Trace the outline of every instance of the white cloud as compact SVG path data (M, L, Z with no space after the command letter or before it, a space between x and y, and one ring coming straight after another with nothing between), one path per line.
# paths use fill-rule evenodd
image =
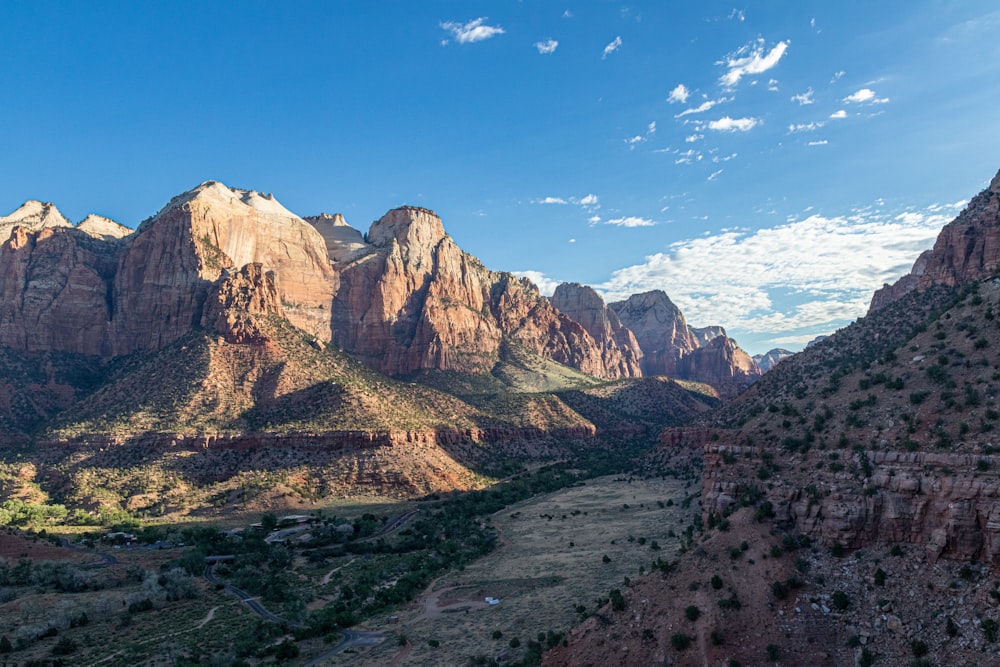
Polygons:
M821 122L812 122L801 124L789 124L789 133L810 132L823 127L826 123L819 121Z
M601 222L601 217L598 215L594 215L589 218L588 219L588 223L591 225L595 225Z
M769 228L726 230L672 243L667 251L647 256L643 263L616 270L609 281L596 286L611 301L653 289L665 289L690 322L725 325L732 333L746 332L777 337L797 335L806 327L828 331L864 314L873 291L907 272L921 251L931 246L940 228L958 212L960 205L952 205L936 212L927 210L885 213L875 206L832 217L814 214Z
M718 177L719 175L723 173L724 169L719 169L708 176L707 179L709 181L715 181Z
M878 98L875 92L868 88L863 88L843 99L844 103L865 103L880 104L889 102L889 98Z
M613 53L619 49L622 44L622 40L620 36L617 36L613 41L606 45L603 51L602 59L605 59L609 55Z
M479 42L501 34L506 33L502 27L485 25L486 17L481 17L464 24L453 22L441 22L440 27L452 34L457 42L461 44Z
M550 40L536 42L534 45L538 51L539 54L550 54L555 52L558 46L559 42L553 39L548 39Z
M598 196L591 193L587 195L582 198L577 202L582 206L596 206L599 204L599 200Z
M685 137L685 143L693 143L698 141L704 138L704 134L696 133Z
M786 40L779 42L769 51L765 54L765 41L761 38L731 53L722 63L727 67L727 71L720 79L720 84L727 88L735 87L744 76L749 75L761 74L775 67L786 52L790 42Z
M847 114L845 110L841 109L841 110L836 111L829 116L830 119L842 119L847 117Z
M810 146L819 146L826 145L828 144L828 140L818 140L814 141L809 141L807 145Z
M796 102L800 105L807 105L815 103L812 98L814 93L813 89L809 87L806 92L794 95L791 98L792 101Z
M706 126L709 130L725 132L733 132L737 131L744 132L748 131L758 125L761 121L756 118L747 117L734 119L728 116L715 120L709 121Z
M532 203L543 204L555 204L564 205L568 203L565 199L558 197L547 196L542 199L536 200Z
M562 13L562 18L571 18L574 16L572 12L568 9L567 9Z
M734 8L728 17L731 20L737 20L741 22L745 21L745 10L738 10Z
M568 240L568 243L576 243L576 239L574 238L572 238Z
M685 104L689 98L690 92L684 84L680 83L671 91L667 99L668 102L672 104L677 103Z
M651 135L655 134L656 130L656 121L652 121L648 124L647 129L647 135Z
M836 72L833 76L830 83L834 83L843 77L846 73L844 70L841 70Z
M768 83L768 90L772 92L776 92L779 90L778 83L779 83L777 79L770 79Z
M606 220L604 224L630 228L655 226L656 222L652 220L645 218L633 216L629 216Z
M647 140L641 135L635 135L635 136L627 138L624 140L627 145L629 145L630 149L634 149L636 145Z
M540 293L544 296L551 296L562 281L550 279L542 272L530 270L524 271L513 271L512 274L519 277L528 279L538 287Z
M686 109L673 117L680 118L689 115L702 113L712 108L717 105L731 100L732 98L722 97L715 100L706 100L701 104L699 106Z

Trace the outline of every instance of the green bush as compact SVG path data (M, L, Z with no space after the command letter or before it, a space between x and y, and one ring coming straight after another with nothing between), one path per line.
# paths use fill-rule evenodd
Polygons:
M683 633L674 633L671 638L671 644L675 650L682 651L686 649L691 645L692 639L691 637Z

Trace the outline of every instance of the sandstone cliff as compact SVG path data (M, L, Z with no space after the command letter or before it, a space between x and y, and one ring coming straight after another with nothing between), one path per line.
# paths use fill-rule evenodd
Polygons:
M993 276L1000 267L1000 171L987 188L974 197L956 219L944 227L939 234L932 249L920 255L910 272L891 285L885 285L874 293L868 312L873 312L917 289L925 289L932 285L957 286Z
M666 375L674 378L702 382L716 388L723 397L733 397L762 375L755 362L727 336L722 326L695 328L689 326L680 310L662 290L655 290L631 296L628 300L613 303L608 306L634 334L642 353L641 365L643 375Z
M623 325L617 315L607 307L602 298L592 288L575 283L564 283L558 286L549 300L558 310L580 324L594 339L601 349L605 367L611 369L616 369L620 377L641 377L640 361L642 353L633 333Z
M0 240L5 241L10 235L14 228L19 226L31 231L37 232L44 228L67 227L73 226L52 203L45 203L34 200L30 200L7 216L0 216Z
M269 195L229 188L211 180L175 198L153 218L143 223L130 239L119 261L114 283L114 354L126 354L141 350L156 351L187 332L200 322L209 287L226 270L258 262L276 274L281 288L281 300L287 320L322 340L329 340L329 307L335 287L335 276L329 264L324 241L312 226L288 211Z
M109 296L117 262L116 247L64 225L42 226L37 232L21 226L13 228L11 235L0 248L0 335L0 344L21 351L68 351L91 355L108 356L112 351L110 336L112 315L112 306Z
M633 295L626 300L609 304L609 308L617 314L623 324L632 331L642 351L642 371L644 375L666 375L678 378L678 362L680 358L697 348L699 343L680 310L662 290L654 291Z
M400 375L426 369L452 370L469 373L488 373L497 361L505 337L533 352L599 377L620 377L623 373L619 365L606 366L601 348L582 326L556 310L529 281L486 269L476 258L462 251L445 232L440 219L431 211L414 206L392 210L371 226L367 236L369 247L358 251L355 259L339 264L340 285L332 310L333 342L386 374Z

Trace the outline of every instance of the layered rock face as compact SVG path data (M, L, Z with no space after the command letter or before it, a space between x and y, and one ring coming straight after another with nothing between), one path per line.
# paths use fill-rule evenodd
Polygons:
M259 262L244 266L236 272L225 271L218 281L209 289L201 325L222 335L228 342L236 344L265 344L267 340L258 321L258 317L267 315L284 316L275 273L264 268Z
M335 214L322 213L316 216L308 216L303 219L311 224L322 236L326 245L329 259L335 264L350 260L367 251L369 247L362 234L357 230L349 226L341 213Z
M1000 482L992 475L983 476L975 473L979 460L994 466L993 458L942 453L867 451L853 454L858 461L862 455L872 469L865 488L833 476L816 473L811 488L805 489L789 484L771 484L767 494L777 522L795 526L800 532L820 538L826 546L857 548L877 542L913 544L923 546L931 563L940 558L981 561L1000 566ZM754 466L760 466L759 449L708 444L705 448L705 483L702 506L708 513L722 513L734 507L752 479ZM826 457L821 452L806 459L807 466Z
M371 225L367 236L370 248L359 250L355 259L339 265L340 285L332 312L333 342L386 374L401 375L424 369L438 369L474 373L489 372L498 359L501 342L506 338L536 353L600 377L620 377L620 369L605 367L601 348L583 327L555 309L528 280L487 270L477 259L463 252L445 233L440 220L431 210L405 206L391 211Z
M868 313L873 312L917 289L924 289L932 285L956 286L992 277L1000 266L1000 171L986 189L975 196L957 218L941 230L932 249L919 257L910 273L891 285L886 285L874 293Z
M258 262L274 272L278 279L285 316L293 324L322 340L329 340L329 308L336 282L322 237L312 226L285 209L268 194L231 189L217 182L206 182L194 190L174 198L159 214L139 227L124 251L114 281L114 354L158 350L199 324L210 285L225 271Z
M7 216L0 216L0 240L7 240L15 227L22 227L29 231L37 232L45 228L72 227L72 225L52 203L45 203L35 200L30 200Z
M677 363L681 358L699 346L698 340L679 309L662 290L656 290L634 295L627 300L608 304L609 308L616 313L623 324L632 331L642 351L642 371L644 375L666 375L679 378Z
M640 359L642 355L639 345L633 333L622 324L615 312L609 309L599 294L591 288L577 283L564 283L558 286L549 300L559 311L581 324L601 348L605 367L617 369L620 377L641 377Z
M739 348L735 341L727 337L724 327L718 326L695 328L689 326L680 310L663 291L656 290L632 296L626 300L609 304L609 308L617 314L623 324L633 332L642 352L641 364L643 375L665 375L676 378L703 382L712 386L724 397L732 397L754 382L762 373L752 358Z
M27 352L54 351L70 351L84 354L106 356L112 352L111 337L112 304L109 297L117 264L117 252L115 247L70 227L62 225L40 226L38 232L19 226L13 228L11 235L0 248L0 335L0 345Z
M755 382L762 374L759 368L752 358L738 346L735 340L720 335L704 347L700 347L680 359L677 364L679 377L706 383L717 389L723 398L732 398Z

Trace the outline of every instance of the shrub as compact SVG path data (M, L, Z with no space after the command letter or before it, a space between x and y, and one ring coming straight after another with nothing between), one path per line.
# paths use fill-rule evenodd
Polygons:
M780 652L780 647L774 644L769 644L766 648L767 655L770 660L775 661L779 659L781 651Z
M919 658L923 657L927 655L929 650L927 644L922 640L913 640L911 643L911 649L913 653L914 657Z
M501 639L503 635L502 631L498 630L494 630L492 633L492 638L495 640Z
M847 609L850 605L850 600L848 595L842 591L834 591L832 598L832 602L835 609L842 611Z
M773 595L779 600L783 600L787 598L789 591L789 587L784 583L780 581L776 581L772 583L771 588Z
M875 571L874 577L874 581L875 585L880 587L885 585L886 577L886 573L880 568Z
M685 614L688 620L692 621L696 621L700 616L700 611L698 607L694 605L691 605L685 608Z
M711 584L712 588L716 590L720 590L723 586L723 582L721 578L717 575L713 575L711 579Z
M997 639L998 625L997 621L987 618L982 620L981 627L984 633L986 640L991 643L995 643Z
M683 633L674 633L671 638L671 644L675 650L682 651L688 648L692 641L691 637Z
M611 602L612 608L615 611L625 611L626 605L623 595L619 589L614 589L610 591L609 598Z

